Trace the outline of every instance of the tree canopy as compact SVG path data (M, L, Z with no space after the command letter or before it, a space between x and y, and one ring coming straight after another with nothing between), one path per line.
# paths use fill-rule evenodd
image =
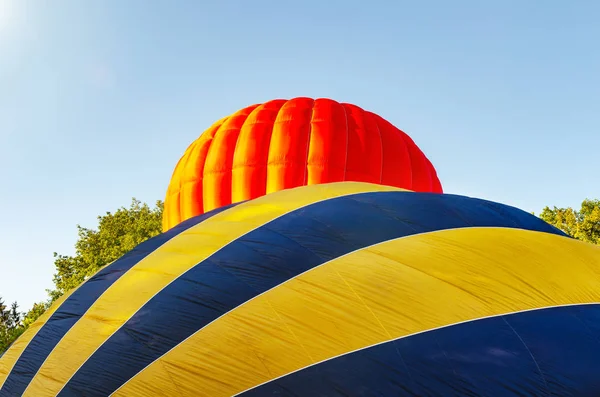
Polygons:
M9 346L15 340L24 332L25 328L22 324L21 314L18 310L18 306L17 302L14 302L8 307L0 296L0 356Z
M582 202L580 210L576 210L570 207L566 208L549 207L545 207L540 214L540 218L558 228L574 238L594 244L600 244L600 200L591 200L587 199Z
M154 209L133 198L129 208L122 207L113 213L108 212L104 215L98 217L98 229L90 229L77 225L79 238L75 245L76 252L73 256L54 254L56 271L53 281L56 288L48 292L53 301L68 291L74 288L101 268L117 259L144 241L162 232L162 219L163 205L162 201L157 201Z

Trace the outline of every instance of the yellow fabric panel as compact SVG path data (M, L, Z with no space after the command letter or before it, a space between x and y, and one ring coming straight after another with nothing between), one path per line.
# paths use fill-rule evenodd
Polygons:
M0 359L0 390L12 369L25 349L38 332L52 315L76 288L75 288L58 299L34 322L28 328L11 346Z
M258 227L278 217L296 209L321 200L355 193L375 191L401 191L402 189L363 183L338 183L327 185L317 185L303 188L303 194L299 195L293 189L277 192L240 205L218 214L183 232L160 247L137 264L113 284L72 328L64 337L49 356L29 385L24 395L38 397L55 396L79 368L94 352L100 346L150 299L162 289L185 272L230 242Z
M1 389L9 374L23 352L27 347L31 341L39 331L46 323L51 316L55 313L65 300L79 288L78 286L63 294L60 298L56 299L44 313L35 321L27 329L13 344L8 350L0 359L0 389ZM92 274L91 278L102 269L101 268ZM113 263L114 261L107 265L107 266Z
M114 394L118 396L148 396L168 391L180 396L230 396L317 362L372 345L423 331L484 317L550 306L580 303L600 302L600 248L556 235L513 229L491 228L468 228L422 234L390 241L346 255L307 272L261 295L228 313L198 332L142 371Z

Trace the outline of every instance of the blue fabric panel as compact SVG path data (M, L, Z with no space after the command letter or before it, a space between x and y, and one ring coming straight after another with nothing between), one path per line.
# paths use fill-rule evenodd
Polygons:
M345 355L307 368L270 382L241 394L240 397L285 396L460 396L596 396L600 394L600 346L598 328L591 328L589 324L600 324L600 305L584 305L545 309L474 321L415 335Z
M109 287L132 267L156 249L180 233L220 212L237 204L227 206L187 220L166 232L145 241L117 260L101 270L71 294L53 314L30 342L23 352L0 390L0 396L8 396L21 395L46 358L61 339L78 320L102 294Z
M287 214L243 236L225 247L172 283L151 300L103 345L93 355L80 369L61 392L60 396L74 396L84 394L91 396L105 396L113 392L142 369L182 341L221 315L263 292L278 285L295 276L327 261L361 248L391 239L443 229L473 226L519 227L546 232L562 234L544 222L526 212L476 199L449 195L423 194L408 192L378 192L346 196L316 203Z

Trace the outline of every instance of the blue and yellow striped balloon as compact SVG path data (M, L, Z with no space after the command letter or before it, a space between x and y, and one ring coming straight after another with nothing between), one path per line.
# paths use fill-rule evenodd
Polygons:
M600 248L570 238L531 214L502 204L455 195L411 192L373 184L345 182L285 190L195 217L150 240L104 268L57 303L0 358L0 396L331 396L407 396L596 395L600 392Z

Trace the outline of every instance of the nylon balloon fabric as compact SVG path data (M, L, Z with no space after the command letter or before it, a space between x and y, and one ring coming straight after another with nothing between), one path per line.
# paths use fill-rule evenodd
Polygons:
M597 395L600 390L600 304L600 248L571 238L527 212L498 203L456 195L414 192L377 184L344 182L287 189L193 218L143 244L106 267L51 307L0 359L0 397L9 396L245 396L482 396L529 395L542 396Z
M353 181L383 184L421 192L443 192L435 169L430 161L409 136L380 116L354 105L323 98L315 99L302 97L288 100L274 100L244 108L216 122L188 147L175 168L165 198L163 225L165 231L188 218L227 204L256 198L268 193L299 186L342 181Z

